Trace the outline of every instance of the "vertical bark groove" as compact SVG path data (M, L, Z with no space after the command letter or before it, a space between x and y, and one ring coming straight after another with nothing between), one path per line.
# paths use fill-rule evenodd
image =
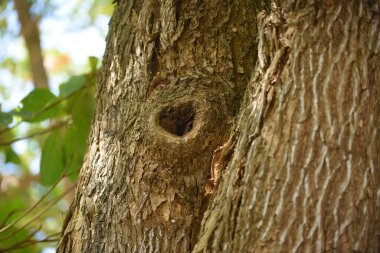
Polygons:
M379 170L379 121L376 116L380 109L378 101L380 75L379 47L380 43L379 15L372 11L368 2L351 3L320 4L319 8L309 7L295 8L288 12L280 12L273 7L271 15L261 14L263 28L259 29L259 72L264 74L252 82L253 94L249 94L248 105L238 124L238 140L235 154L223 178L219 191L205 215L199 240L193 252L377 252L379 245L379 222L380 216L379 195L380 189ZM276 65L275 51L279 52L285 48L290 48L285 66ZM268 49L271 40L279 41L280 44ZM272 31L261 36L260 30Z

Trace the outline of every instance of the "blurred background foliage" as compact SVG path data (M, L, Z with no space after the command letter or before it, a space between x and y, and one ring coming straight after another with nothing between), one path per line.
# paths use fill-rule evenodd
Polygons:
M112 0L0 0L0 7L0 228L0 252L55 252L64 216L73 197L73 191L86 149L86 143L94 110L94 94L96 78L104 50L109 18L113 10Z

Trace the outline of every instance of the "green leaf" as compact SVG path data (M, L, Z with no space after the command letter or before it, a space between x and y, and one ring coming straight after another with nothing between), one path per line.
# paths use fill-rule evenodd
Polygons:
M64 137L64 163L68 167L67 171L71 179L75 180L78 174L79 174L79 170L82 165L83 161L84 154L86 149L86 144L80 136L80 132L75 126L71 126L66 130Z
M71 160L70 166L68 168L68 172L71 179L75 179L78 174L83 162L83 159L87 148L86 141L89 133L91 122L93 116L94 110L94 99L93 94L91 89L87 89L80 92L68 100L67 107L68 112L72 117L72 123L70 127L66 129L64 136L64 163L67 164Z
M74 123L83 134L87 134L88 132L89 130L94 111L95 106L94 99L92 95L88 93L84 93L79 96L75 102L75 106L72 107L72 112ZM87 139L87 135L86 135L82 137Z
M51 93L48 89L44 88L42 89L36 89L29 93L21 102L22 106L23 106L22 109L32 112L37 112L43 108L47 103L55 99L55 95Z
M93 56L90 56L89 58L90 68L91 66L91 71L94 72L96 71L98 62L98 58Z
M17 153L13 152L15 151L10 147L9 147L5 149L5 163L11 162L15 164L21 164L21 160Z
M44 88L45 89L36 89L29 93L21 102L22 108L18 111L12 113L22 117L24 121L31 122L37 122L42 121L46 119L51 118L57 115L60 109L56 106L47 109L47 106L57 99L55 95L50 92L49 90Z
M2 203L1 207L0 216L0 224L7 220L6 225L13 221L21 214L22 210L27 209L30 204L31 199L29 194L26 194L26 190L25 185L21 185L17 187L10 187L5 191L0 194L0 203ZM0 246L2 250L8 248L17 243L27 238L30 233L30 227L27 227L16 233L12 235L10 235L20 228L20 225L16 225L11 227L7 230L1 233L2 238L10 236L5 240L1 240ZM20 249L11 251L9 251L13 253L30 252L36 252L35 249L29 247L24 250ZM12 212L16 213L10 217L7 215ZM16 179L19 183L20 183L20 179Z
M46 141L44 147L43 145L42 153L41 157L40 170L41 183L45 185L50 185L57 181L62 174L64 170L63 155L63 139L60 131L56 131L49 136Z
M65 135L65 147L66 161L69 161L71 155L75 152L75 156L73 160L72 164L69 168L69 171L72 172L80 168L83 162L83 160L87 147L86 143L89 132L92 119L94 111L94 100L92 92L83 92L74 97L70 102L70 112L72 115L73 122L71 127L67 131ZM78 173L75 173L71 176L74 180Z
M78 76L74 76L70 78L67 82L61 84L59 88L61 97L66 97L77 91L83 87L85 83L86 79L86 76L84 75L80 75Z
M13 118L12 114L8 113L0 112L0 125L8 125L12 123L13 119Z

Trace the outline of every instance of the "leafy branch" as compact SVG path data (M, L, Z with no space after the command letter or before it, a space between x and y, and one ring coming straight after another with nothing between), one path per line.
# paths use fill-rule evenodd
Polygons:
M90 85L89 85L84 82L79 88L68 93L64 96L56 98L51 101L46 103L42 108L37 111L30 113L32 114L26 117L22 117L20 121L18 121L15 125L11 127L7 127L1 130L0 131L0 135L5 133L14 129L18 126L23 122L28 121L33 121L37 119L38 117L47 112L51 109L59 105L63 102L82 92L83 92L83 90L87 89L92 86ZM11 116L20 114L20 112L14 111L12 112L6 114L12 115ZM43 92L44 89L39 90ZM24 101L27 97L22 100Z
M42 230L42 226L36 226L47 213L65 196L75 188L73 186L66 188L64 192L50 200L47 199L66 177L73 179L79 174L86 148L86 142L94 109L94 100L93 89L95 82L97 59L93 57L91 65L92 72L85 74L71 77L68 81L59 86L59 96L56 96L47 89L35 89L22 99L19 107L10 112L5 113L0 111L0 152L4 152L5 158L5 163L11 162L15 164L22 164L20 158L17 153L13 151L11 144L21 140L28 139L47 134L47 138L41 142L41 157L39 179L42 185L50 186L38 200L25 209L11 210L12 205L8 205L8 214L5 214L0 222L0 245L7 244L0 248L0 252L6 252L27 247L39 243L57 241L58 234L53 234L41 240L34 238L37 232ZM38 123L50 119L49 126L23 134L15 135L22 123ZM4 200L17 205L14 209L19 208L20 204L5 196ZM12 120L18 120L12 125Z
M34 237L34 233L24 240L12 245L12 246L9 247L4 249L0 249L0 251L1 253L6 252L13 251L17 249L25 248L31 246L35 244L43 243L58 242L60 234L61 233L55 233L46 237L45 239L40 240L36 240L30 239L33 235ZM36 232L40 229L42 228L39 228Z
M4 142L0 142L0 146L7 146L18 141L27 139L31 138L48 133L58 129L62 127L67 125L69 123L66 121L62 121L50 126L47 128L40 131L38 131L22 137L16 138L12 140Z
M0 229L0 234L5 232L14 226L21 221L27 216L33 212L43 201L57 186L65 177L69 176L67 171L72 161L74 156L74 151L71 156L71 160L67 164L64 171L60 177L37 201L19 216L19 217L9 224L5 226L6 220L16 212L12 210L8 215L5 220L2 224L3 228ZM25 229L29 226L40 217L53 206L57 204L61 199L75 188L75 185L71 186L66 191L57 197L47 202L45 206L39 211L34 215L32 216L30 220L20 227L11 233L1 238L0 237L0 241L4 241L14 236ZM48 236L44 239L40 240L36 240L32 239L32 238L37 232L41 230L42 226L40 226L32 232L26 237L22 240L14 244L7 248L0 249L0 252L6 252L11 251L22 248L25 248L38 243L54 242L58 241L60 233L56 233Z
M56 187L67 175L67 171L73 159L74 153L73 153L70 159L61 175L51 187L40 197L38 201L37 201L30 207L24 212L16 219L12 222L6 226L1 228L0 231L0 233L2 233L9 229L9 228L13 226L19 222L38 206L48 195L52 190L56 188ZM12 210L8 215L6 219L12 215L15 211L16 210ZM0 239L1 242L4 239ZM4 223L3 221L3 225L5 225Z

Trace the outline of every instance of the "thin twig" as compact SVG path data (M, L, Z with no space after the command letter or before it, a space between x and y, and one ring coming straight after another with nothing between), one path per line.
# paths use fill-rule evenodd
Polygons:
M70 98L78 93L83 90L91 86L84 85L84 86L67 96L59 98L53 102L44 107L39 111L33 114L32 115L28 120L31 120L35 118L48 110L53 107ZM24 120L20 120L22 121L17 122L14 126L0 130L0 135L13 129L20 125L22 122L26 122Z
M17 122L14 126L7 128L9 127L7 127L2 130L0 130L0 135L11 130L15 128L23 122L24 121L21 121Z
M5 218L0 226L1 227L5 226L5 225L10 218L17 212L22 210L23 209L19 209L17 210L13 210L9 212Z
M41 225L36 229L34 229L34 231L30 233L27 237L25 237L22 241L18 242L15 244L13 245L16 246L22 244L26 242L31 241L31 239L42 227L42 225Z
M4 237L0 239L0 241L4 241L4 240L8 239L21 231L28 226L34 221L38 218L44 213L57 203L67 194L74 189L75 185L74 185L71 187L66 191L54 200L49 203L41 210L36 214L25 224L7 236Z
M10 141L0 143L0 146L7 146L15 142L26 139L32 138L36 136L45 134L55 130L66 125L67 123L67 121L63 121L53 125L43 130L36 132L33 133L25 136L24 137L16 138Z
M16 224L17 223L23 218L27 215L42 202L45 198L58 184L62 179L66 177L66 173L73 160L73 159L75 152L73 152L73 153L71 156L69 161L63 171L61 175L57 180L48 190L48 191L43 194L37 202L36 202L23 213L15 220L11 223L7 225L7 226L0 229L0 233L4 232L5 231ZM1 238L0 240L1 242Z
M34 244L43 243L56 242L60 239L59 238L60 233L56 233L46 237L45 239L39 240L26 240L15 244L9 247L4 249L0 249L0 251L1 253L11 251L18 249L25 248L30 246Z

